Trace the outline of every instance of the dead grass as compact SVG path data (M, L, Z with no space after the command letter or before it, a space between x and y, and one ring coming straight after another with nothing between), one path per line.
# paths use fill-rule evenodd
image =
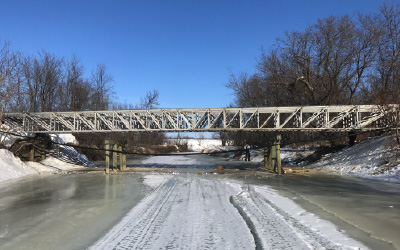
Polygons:
M223 171L224 170L223 166L219 165L221 166L219 166L214 170L219 171Z

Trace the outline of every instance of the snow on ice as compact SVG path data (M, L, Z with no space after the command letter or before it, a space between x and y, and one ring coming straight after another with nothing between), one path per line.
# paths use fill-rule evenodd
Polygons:
M171 166L183 166L194 165L198 162L194 159L183 156L177 155L171 155L169 156L157 156L149 157L141 162L145 165L162 167Z
M173 176L171 175L148 175L144 176L144 184L152 188L155 188L163 184Z
M172 175L162 178L164 183L159 186L136 206L116 225L89 249L220 249L367 249L367 247L338 231L331 223L321 220L316 216L305 211L289 199L279 196L277 192L267 187L262 187L251 185L244 186L221 179L194 175ZM156 181L159 177L147 175L146 179Z

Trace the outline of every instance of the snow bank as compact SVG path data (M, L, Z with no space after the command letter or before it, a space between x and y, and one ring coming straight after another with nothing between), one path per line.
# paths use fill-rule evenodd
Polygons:
M53 142L60 143L69 143L77 145L79 144L75 137L71 134L50 134L51 139Z
M200 152L209 148L218 147L218 146L222 146L222 141L218 139L187 139L188 147L190 151L196 152Z
M370 178L383 180L393 182L400 182L400 162L396 161L396 157L394 157L396 144L393 136L383 135L384 136L370 138L359 143L352 147L349 147L339 152L328 155L322 160L310 166L312 167L332 171L339 174L354 175L365 178Z
M33 168L27 165L18 158L17 158L9 151L4 149L0 149L0 182L25 176L34 174L38 174L39 172Z
M94 164L88 160L86 156L81 154L75 150L75 148L71 146L59 145L55 144L57 145L52 145L53 149L57 151L58 151L57 156L54 155L54 157L61 159L61 160L54 164L61 164L61 167L65 167L65 162L70 163L69 165L76 165L95 166L95 164ZM75 145L79 144L75 137L71 134L50 134L51 140L56 143L65 144L70 143Z
M40 163L34 162L23 162L6 149L0 149L0 182L34 174L49 173L49 172L62 171L75 170L83 166L74 164L77 163L84 165L95 165L87 160L85 156L78 153L73 147L60 145L59 148L59 152L60 160L53 157L49 157ZM77 144L75 137L71 134L54 135L54 134L50 136L52 140L57 143L70 143ZM0 139L4 146L10 146L20 137L0 132ZM25 136L27 134L18 131L13 131L11 132ZM3 131L8 128L2 126Z
M24 137L31 136L31 134L24 132L19 131L8 126L4 124L3 124L1 125L0 126L0 143L6 147L8 148L12 146L18 139L22 139ZM21 135L19 136L16 135Z

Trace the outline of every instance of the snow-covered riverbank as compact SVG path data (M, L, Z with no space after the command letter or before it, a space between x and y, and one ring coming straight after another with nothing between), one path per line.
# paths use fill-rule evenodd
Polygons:
M86 158L86 157L78 153L73 147L67 146L59 146L60 155L59 153L60 160L54 157L50 157L40 162L23 162L6 149L0 149L0 182L20 178L26 176L38 174L43 174L73 170L82 168L82 166L67 162L74 158L89 165L91 164ZM53 142L60 143L76 143L76 140L74 136L70 134L66 134L62 135L50 135ZM18 138L18 136L0 133L0 138L5 146L10 147Z
M400 183L400 162L396 154L398 151L394 136L383 135L378 137L369 138L357 144L352 147L348 147L339 152L327 155L321 160L311 165L311 168L323 169L339 175L350 175L365 178L394 182Z
M312 168L326 171L338 175L347 175L392 182L396 182L400 183L400 161L396 155L399 146L396 144L394 136L386 135L369 138L358 143L352 147L346 147L341 151L325 155L320 161L310 164L304 159L315 152L317 148L307 147L296 149L286 146L281 149L281 157L283 166L289 168L292 166L303 166L306 168ZM239 147L223 146L214 140L204 140L202 143L196 144L196 140L189 140L189 145L194 145L192 148L199 152L209 153L222 152L237 149ZM251 161L256 162L261 162L264 160L263 149L250 149ZM227 158L232 159L236 156L232 153L227 153ZM236 158L243 161L246 159L244 154Z

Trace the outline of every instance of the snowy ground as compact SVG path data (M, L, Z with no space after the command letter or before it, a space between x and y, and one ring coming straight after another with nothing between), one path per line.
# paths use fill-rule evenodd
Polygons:
M243 185L216 178L194 175L179 175L147 175L144 182L160 185L136 206L116 225L89 249L220 249L366 249L367 247L341 233L329 222L321 220L316 216L307 212L290 200L279 195L272 188L250 185Z
M86 157L78 153L73 147L67 146L59 146L58 150L59 150L58 159L54 157L49 157L40 162L23 162L6 149L0 149L0 182L36 174L41 174L59 172L78 169L83 167L72 163L76 162L83 165L92 165L87 159ZM59 143L76 143L76 140L74 136L70 134L66 134L62 135L51 135L52 141ZM9 147L18 139L18 136L2 133L0 131L0 139L4 146ZM15 133L19 133L16 131L6 130ZM19 134L26 136L26 134Z
M379 137L370 138L359 143L352 147L349 147L339 152L325 156L325 158L318 162L309 167L327 170L339 175L351 175L361 177L400 183L400 162L396 157L397 145L393 136L383 135Z

